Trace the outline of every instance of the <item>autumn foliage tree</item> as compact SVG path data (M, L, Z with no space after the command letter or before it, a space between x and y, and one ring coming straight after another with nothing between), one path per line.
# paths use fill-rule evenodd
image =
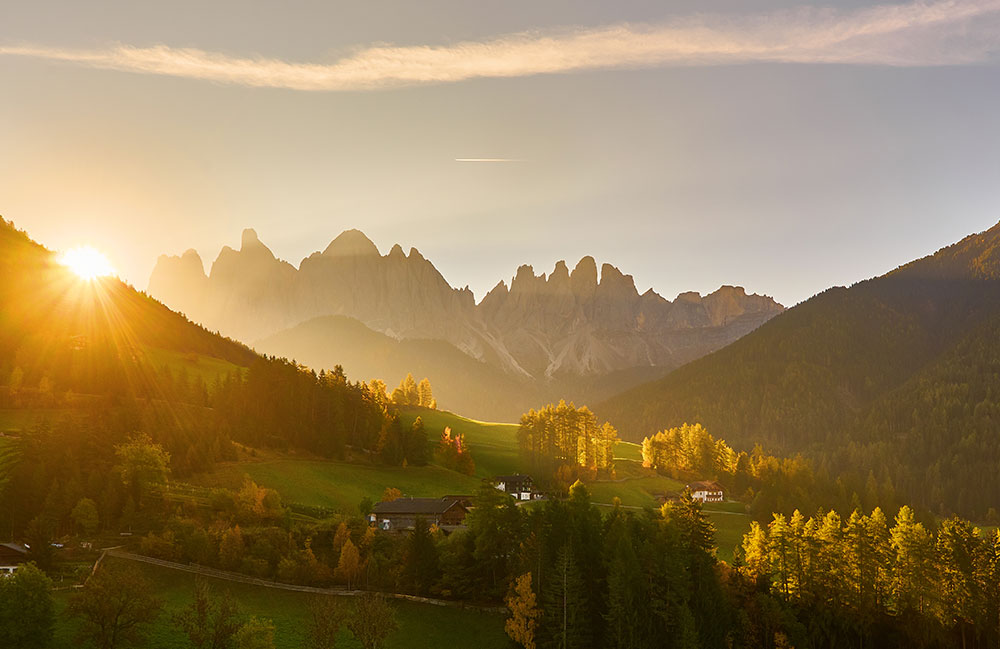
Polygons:
M349 590L359 576L362 570L361 559L359 551L355 544L348 538L341 548L340 555L335 573L335 577L346 584Z
M535 649L535 632L541 612L536 604L536 596L532 587L532 576L530 572L518 577L511 592L507 597L506 602L510 615L505 624L505 631L512 640L526 649Z
M599 425L596 416L585 406L578 408L561 400L558 405L550 404L537 411L533 409L521 416L518 432L519 449L537 466L547 463L566 464L577 466L599 473L612 473L614 469L614 448L618 441L617 431L609 422Z
M434 453L435 460L438 464L467 475L473 475L475 471L475 463L472 457L471 450L465 442L464 433L452 434L451 427L445 427L442 433Z

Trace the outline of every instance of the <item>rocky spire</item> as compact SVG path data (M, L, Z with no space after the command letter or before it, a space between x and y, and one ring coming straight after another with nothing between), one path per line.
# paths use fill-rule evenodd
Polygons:
M322 253L324 257L334 258L339 257L366 257L381 256L377 247L362 231L355 229L350 229L344 231L333 240Z

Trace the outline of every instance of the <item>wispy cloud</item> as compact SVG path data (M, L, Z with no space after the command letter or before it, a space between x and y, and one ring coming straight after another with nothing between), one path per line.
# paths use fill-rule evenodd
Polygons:
M807 8L752 16L696 15L656 25L626 24L545 32L526 32L446 45L401 46L381 45L364 48L338 60L322 63L295 62L269 58L248 58L190 48L138 47L122 44L100 49L76 50L26 44L0 46L0 53L72 63L95 68L181 77L248 86L317 91L360 90L418 84L455 82L477 78L500 78L606 69L735 64L753 62L823 63L898 66L927 66L977 63L990 60L1000 45L1000 0L947 0L878 6L852 11Z

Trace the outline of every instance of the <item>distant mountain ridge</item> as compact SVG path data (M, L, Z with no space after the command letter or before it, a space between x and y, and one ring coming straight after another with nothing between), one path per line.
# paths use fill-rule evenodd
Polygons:
M599 276L595 259L584 256L572 271L561 260L550 275L536 275L531 266L520 266L509 286L502 281L477 304L469 288L454 289L415 247L407 253L396 243L385 256L360 230L346 230L324 249L303 259L298 268L275 257L251 229L244 230L240 250L224 247L206 275L201 257L192 249L179 256L161 256L150 278L149 293L204 325L283 356L293 347L304 353L296 358L311 365L322 353L315 327L310 329L310 345L303 347L281 333L320 317L344 316L358 320L368 328L396 340L435 340L449 343L468 356L507 377L531 384L548 384L598 377L635 368L664 368L665 372L736 340L784 309L767 296L747 295L743 288L726 286L705 297L685 292L672 302L650 290L640 296L631 277L604 263ZM471 415L497 414L497 410L477 408L472 402L450 403L445 394L443 403Z

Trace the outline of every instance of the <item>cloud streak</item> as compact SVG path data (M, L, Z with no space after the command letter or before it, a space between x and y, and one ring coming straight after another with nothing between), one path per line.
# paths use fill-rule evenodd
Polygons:
M0 54L36 58L103 69L188 78L236 85L314 91L354 91L422 84L450 83L479 78L503 78L595 70L743 64L756 62L809 63L897 66L933 66L989 62L1000 47L1000 0L944 0L879 6L853 11L808 8L749 16L695 15L656 25L625 24L544 32L525 32L445 45L400 46L378 45L359 49L340 59L323 63L296 62L270 58L248 58L196 49L165 46L139 47L121 44L99 49L75 50L25 44L0 46Z

